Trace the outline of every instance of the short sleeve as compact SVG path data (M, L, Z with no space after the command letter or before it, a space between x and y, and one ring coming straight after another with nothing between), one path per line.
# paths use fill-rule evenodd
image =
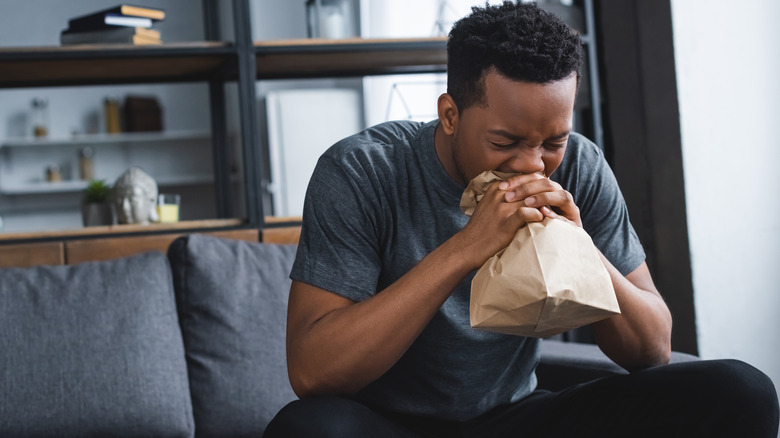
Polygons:
M597 146L579 135L570 139L570 147L562 165L553 177L565 188L572 193L575 202L579 208L584 228L591 237L595 245L622 275L626 275L641 265L645 260L645 252L631 223L626 205L615 176Z
M361 301L375 294L381 266L376 210L378 202L375 195L371 194L370 169L369 163L355 155L329 153L320 158L310 180L305 197L301 237L290 278L315 286L355 301Z

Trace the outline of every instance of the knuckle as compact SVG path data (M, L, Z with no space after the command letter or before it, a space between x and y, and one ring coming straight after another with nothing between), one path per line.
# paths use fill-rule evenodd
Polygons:
M482 199L489 198L497 198L503 196L503 191L498 188L498 184L495 184L495 183L490 185L482 196Z
M525 215L522 208L518 208L513 211L512 215L515 219L519 219L524 222L525 222Z
M532 195L536 192L533 188L533 184L526 184L519 186L516 190L516 192L518 196L518 198L523 199L528 197Z
M543 217L542 213L538 209L534 208L525 207L521 207L515 211L515 215L523 220L524 223L542 221Z

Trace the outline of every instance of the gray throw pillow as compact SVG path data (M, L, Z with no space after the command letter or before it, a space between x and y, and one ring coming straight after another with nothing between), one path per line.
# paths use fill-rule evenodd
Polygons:
M0 269L0 436L27 437L72 437L101 436L124 437L187 437L193 435L193 422L182 340L178 324L169 265L164 255L158 252L104 262L90 262L79 265Z
M295 254L295 246L254 243L195 234L177 239L170 245L168 253L174 275L174 281L186 353L197 437L259 437L275 414L286 404L296 398L289 384L286 365L285 336L287 301L290 284L289 274Z

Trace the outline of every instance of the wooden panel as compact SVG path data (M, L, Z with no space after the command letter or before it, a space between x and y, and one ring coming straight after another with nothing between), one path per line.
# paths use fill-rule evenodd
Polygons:
M36 243L0 246L0 267L28 267L38 265L59 265L64 264L64 252L62 242L48 242L44 243Z
M301 230L301 226L293 226L291 227L286 227L270 228L262 230L262 243L285 244L297 244L300 238Z
M349 76L411 72L442 72L446 70L446 36L435 38L401 39L368 39L322 40L315 39L255 42L257 75L259 79L300 77Z
M88 240L77 240L65 242L65 259L67 264L76 264L89 261L107 260L134 255L139 253L156 250L166 252L171 242L186 233L179 233L175 234L152 235L132 237L122 237ZM233 230L204 233L218 237L227 238L257 242L259 238L259 231L251 228L241 230Z
M0 48L0 86L5 87L127 83L197 80L207 80L228 60L234 51L227 43L215 42L168 43L162 46L113 44L103 45L84 45L41 47Z
M302 216L265 216L265 224L295 224L299 225L302 220Z
M198 229L229 227L235 227L244 224L242 219L209 219L208 220L182 221L171 223L158 223L146 225L130 224L87 227L69 230L42 231L15 233L0 233L0 245L4 241L11 241L21 239L29 240L38 239L55 239L72 237L109 235L117 233L128 233L158 231L168 231L181 234L191 232L198 232Z
M239 230L215 231L214 232L202 233L217 237L248 241L249 242L254 242L256 243L260 241L260 234L259 230L255 229L243 229Z

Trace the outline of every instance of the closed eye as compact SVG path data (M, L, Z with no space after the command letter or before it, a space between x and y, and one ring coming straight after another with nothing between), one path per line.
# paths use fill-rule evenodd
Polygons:
M567 144L568 142L568 138L565 138L567 139L552 141L554 142L546 142L544 143L544 147L548 149L553 150L564 148Z
M489 142L490 144L495 147L500 149L504 149L513 147L517 144L516 142L506 143L501 143L490 141Z

